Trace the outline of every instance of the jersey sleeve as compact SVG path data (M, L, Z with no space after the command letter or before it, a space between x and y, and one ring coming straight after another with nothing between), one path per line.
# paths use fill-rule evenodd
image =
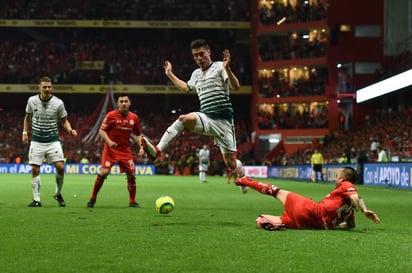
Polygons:
M348 197L353 194L355 194L357 193L357 189L356 189L355 185L351 184L353 183L347 182L342 182L342 184L341 189L343 194Z
M31 114L33 114L32 103L32 98L30 97L27 102L26 108L25 109L26 113Z
M221 75L225 83L228 83L228 76L226 70L224 69L223 62L219 62L220 66L219 64L219 68L221 71Z
M198 71L200 71L200 69L197 69L193 71L190 78L187 82L187 86L188 86L190 92L193 91L197 92L196 91L196 82Z
M105 117L100 127L100 129L104 131L108 131L111 128L113 119L111 114L109 112Z
M62 119L67 117L68 114L65 108L65 106L62 100L60 100L58 110L58 118Z

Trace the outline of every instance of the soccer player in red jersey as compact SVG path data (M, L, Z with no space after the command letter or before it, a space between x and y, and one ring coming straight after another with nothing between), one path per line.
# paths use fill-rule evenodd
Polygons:
M257 225L262 228L268 230L284 230L285 228L302 229L322 229L351 228L355 227L354 209L358 209L368 218L379 224L380 220L375 212L367 209L363 199L359 196L356 188L353 184L356 178L356 170L350 167L345 167L338 170L335 180L335 189L319 202L314 202L312 199L304 197L295 193L281 189L273 185L267 183L255 181L247 177L237 179L235 183L238 185L248 186L264 194L271 195L280 201L284 207L284 211L282 216L260 215L256 220Z
M126 173L127 183L127 187L129 194L129 207L141 207L135 200L136 192L135 166L130 146L130 137L132 136L138 146L140 146L139 155L143 155L144 151L141 145L141 127L139 118L136 114L129 111L131 105L131 101L127 95L121 94L117 100L117 105L118 109L107 113L104 120L101 125L99 133L103 140L105 141L101 164L101 170L95 180L92 194L90 200L87 204L88 207L94 207L98 193L101 188L111 169L114 164L118 164L122 173Z

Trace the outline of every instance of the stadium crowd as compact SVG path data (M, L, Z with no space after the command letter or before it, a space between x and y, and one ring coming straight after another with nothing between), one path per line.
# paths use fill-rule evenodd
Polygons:
M300 0L296 1L262 1L262 4L260 6L260 22L264 25L273 25L281 21L283 17L284 19L283 23L294 23L314 21L325 20L326 18L326 13L329 1L327 0L309 1Z
M251 129L245 120L236 120L237 141L239 146L239 158L247 164L287 165L302 164L308 164L315 145L325 157L325 163L356 163L357 157L361 154L365 154L370 162L376 161L376 155L370 151L371 140L376 139L379 143L388 153L390 157L397 157L402 161L408 161L412 159L412 107L399 112L387 110L378 112L375 117L368 117L365 121L365 125L356 130L350 131L337 131L326 137L320 145L310 143L304 148L299 149L292 154L281 153L269 161L254 157L250 136ZM197 153L203 144L208 144L211 151L212 166L211 174L223 175L225 171L224 164L219 151L215 147L211 139L185 130L178 139L170 145L168 149L156 163L157 172L167 174L195 174L198 165ZM27 162L27 147L20 142L21 136L23 115L16 111L0 111L0 138L6 140L14 140L0 142L0 163ZM90 163L100 163L100 152L102 148L102 141L82 142L83 136L88 132L83 132L82 136L74 138L62 133L61 138L68 163L78 163L84 160ZM159 140L161 132L175 119L177 115L165 114L150 114L141 116L143 132L155 142ZM87 115L82 114L78 115L70 115L70 120L75 129L87 119ZM137 157L137 150L133 149L136 163L146 163L148 159L144 157ZM346 162L341 161L342 157L348 158ZM94 124L90 124L89 129Z
M193 30L176 30L170 31L146 29L120 30L113 31L108 29L98 31L80 28L62 32L61 30L51 29L37 30L35 34L46 38L33 41L24 32L1 30L4 37L13 37L13 39L6 40L0 44L0 55L2 59L0 66L0 83L37 83L38 75L50 75L55 83L72 84L105 84L109 83L122 84L167 84L167 79L164 75L163 63L166 59L180 64L174 68L175 72L183 78L189 78L195 64L191 58L188 37L198 37L198 33ZM221 30L220 34L234 39L220 39L210 30L202 33L212 40L227 42L213 44L212 53L216 61L221 59L220 53L226 48L230 49L233 57L232 69L238 75L242 84L250 84L251 82L248 48L230 41L235 40L231 31ZM104 62L103 67L83 69L82 62ZM52 76L49 71L53 71Z
M5 19L44 19L107 20L171 20L194 21L249 21L249 2L245 0L224 0L202 1L172 0L94 0L90 1L74 0L70 1L48 0L4 0L0 2L0 18Z
M189 131L184 131L180 137L168 147L167 152L163 154L160 159L156 162L157 172L167 174L182 173L195 173L198 165L197 152L204 144L208 144L211 152L211 156L212 166L211 173L223 174L225 171L223 160L219 151L214 145L213 140L208 137L193 133ZM88 124L88 114L80 113L74 114L70 113L69 118L73 128L88 128L88 130L80 131L81 135L75 138L64 133L60 136L67 163L77 163L84 162L100 164L103 141L98 136L96 140L84 142L84 137L90 130L93 126L95 122ZM23 118L22 111L6 111L4 110L0 112L0 138L7 141L0 142L0 163L18 163L27 162L28 147L22 144L21 137ZM174 114L154 114L153 113L140 115L143 133L156 142L160 139L162 133L177 117L178 113ZM237 141L239 145L250 141L249 136L250 129L247 122L239 119L236 123ZM149 159L145 156L141 157L137 156L138 151L135 144L132 150L136 163L147 163ZM243 154L240 158L245 162L249 160L251 154Z
M298 59L326 57L326 47L328 40L328 35L326 31L318 30L313 30L309 33L301 33L295 32L280 36L262 35L259 39L259 57L261 61L272 61Z
M257 118L258 128L262 130L269 129L271 130L276 129L305 129L326 128L328 127L327 110L322 108L320 109L314 109L311 111L306 111L302 112L298 111L296 113L284 112L280 113L270 112L263 110L259 110L257 114Z
M372 141L377 141L377 145L385 149L389 156L389 160L412 161L412 107L399 111L393 111L389 109L378 111L374 117L366 116L364 126L357 126L357 130L345 131L338 130L329 135L325 136L323 143L308 143L305 148L301 148L291 154L280 154L267 163L271 165L282 165L309 164L312 153L314 148L318 148L323 155L326 163L332 164L351 163L356 164L359 157L364 157L367 162L377 162L377 154L371 150Z
M294 78L286 77L280 72L276 71L272 73L267 73L264 75L260 75L258 81L259 93L259 97L264 98L287 97L312 96L321 95L325 95L325 85L328 77L326 69L321 69L309 68L310 72L309 72L308 76L303 76Z

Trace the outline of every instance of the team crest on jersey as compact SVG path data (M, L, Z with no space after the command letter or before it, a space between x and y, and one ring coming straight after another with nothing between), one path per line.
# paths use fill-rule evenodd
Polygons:
M106 161L105 164L106 167L109 167L110 166L110 162L108 161Z
M134 123L134 120L130 120L129 122L131 126L132 125L133 127Z

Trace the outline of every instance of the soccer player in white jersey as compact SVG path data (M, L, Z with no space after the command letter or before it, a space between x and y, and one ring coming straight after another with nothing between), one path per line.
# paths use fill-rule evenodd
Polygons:
M236 157L236 141L233 114L233 107L229 98L230 90L238 90L240 86L239 82L237 78L230 68L231 58L229 50L223 50L223 61L212 61L210 48L206 41L202 39L198 39L191 42L191 50L193 58L199 68L194 70L188 82L186 82L178 78L172 71L172 64L166 60L164 64L165 74L172 82L177 87L185 93L196 92L200 101L200 110L179 116L177 120L169 126L158 144L154 145L143 137L142 144L147 154L153 159L160 155L177 136L185 129L201 134L214 137L215 145L219 147L225 163L237 176L242 176L243 172L242 167L242 163ZM241 186L243 192L247 191L247 187Z
M198 154L199 160L199 179L201 183L205 183L206 181L206 176L208 169L210 161L210 152L207 144L204 144L202 148L200 149Z
M29 97L26 107L26 113L24 120L22 137L23 143L28 143L29 139L29 128L31 128L31 138L29 152L29 162L32 168L32 183L33 201L27 206L32 207L41 207L40 190L41 181L40 180L40 167L45 159L50 163L54 163L56 171L55 180L56 184L54 198L62 208L66 205L61 193L64 177L64 156L62 146L59 139L59 124L71 135L77 136L77 132L72 127L67 118L67 112L62 100L52 95L52 80L48 77L42 77L39 81L39 88L40 94Z

